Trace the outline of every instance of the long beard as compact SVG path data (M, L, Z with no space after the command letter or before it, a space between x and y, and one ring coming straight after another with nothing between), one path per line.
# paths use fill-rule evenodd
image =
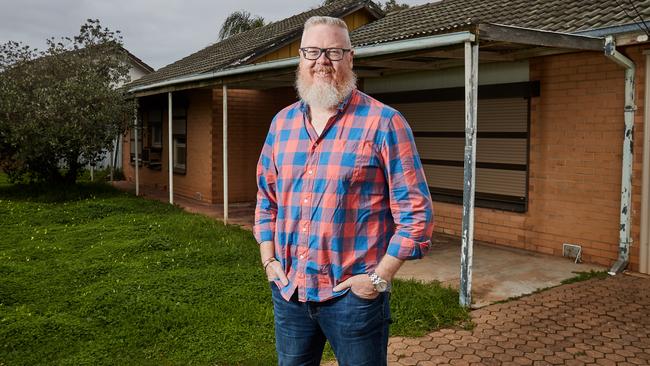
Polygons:
M311 107L328 109L336 107L345 98L353 91L356 86L357 76L351 71L347 72L344 76L341 81L329 83L316 83L312 80L308 80L298 68L295 86L300 98Z

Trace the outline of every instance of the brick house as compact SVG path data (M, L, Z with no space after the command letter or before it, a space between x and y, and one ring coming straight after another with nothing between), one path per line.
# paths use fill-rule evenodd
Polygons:
M445 0L384 15L374 3L362 0L344 0L226 39L167 66L129 85L139 102L138 184L169 190L169 129L171 133L173 193L215 204L255 201L255 164L273 114L296 98L292 85L303 21L313 15L329 15L343 18L350 28L360 89L399 109L412 126L434 201L437 232L460 236L463 213L463 178L465 135L465 66L474 64L466 55L478 62L477 144L474 225L474 237L482 241L561 256L564 242L582 246L582 260L609 266L619 259L621 250L629 253L629 268L646 273L650 272L648 160L650 152L642 142L650 138L647 130L646 66L650 62L648 36L632 7L623 8L613 1L480 0L469 3L459 0ZM125 136L124 168L128 180L135 180L135 133ZM638 2L641 17L650 17L650 0ZM227 180L224 180L224 144L227 149Z

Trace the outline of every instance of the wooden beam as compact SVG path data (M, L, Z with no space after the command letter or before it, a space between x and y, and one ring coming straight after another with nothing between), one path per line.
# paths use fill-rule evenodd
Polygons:
M509 26L490 24L479 24L479 37L481 40L494 41L503 41L516 44L520 44L580 50L603 50L604 42L601 38L590 37L529 29Z
M381 74L382 76L397 75L412 72L418 70L425 70L429 71L434 70L441 70L456 67L460 67L465 63L461 60L442 60L433 65L429 65L426 69L422 68L416 69L401 69L393 68L385 70Z
M464 52L461 48L456 50L430 51L424 55L438 58L455 59L464 59ZM501 52L487 51L479 51L479 57L481 60L498 61L512 61L512 58Z
M519 60L526 59L534 57L539 57L570 53L578 52L576 50L568 49L555 48L541 47L534 47L526 49L514 51L507 54L514 60Z

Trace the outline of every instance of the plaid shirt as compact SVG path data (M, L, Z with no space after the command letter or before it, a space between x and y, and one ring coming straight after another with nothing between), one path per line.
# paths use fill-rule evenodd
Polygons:
M289 279L289 284L284 287L277 281L284 298L289 300L297 288L299 301L323 301L341 295L346 291L333 292L333 287L352 276L373 271L385 253L401 259L418 259L428 250L433 227L433 211L428 187L410 128L400 113L355 89L347 99L338 106L337 113L327 123L319 137L308 119L307 106L301 101L288 106L277 114L273 120L262 151L257 168L258 191L255 217L254 234L258 242L270 241L274 242L275 253Z

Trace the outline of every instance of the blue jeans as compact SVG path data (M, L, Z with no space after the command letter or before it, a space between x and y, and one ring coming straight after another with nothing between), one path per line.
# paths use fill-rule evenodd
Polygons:
M360 366L365 365L378 366L387 364L388 331L390 320L389 293L383 293L373 300L362 299L350 291L345 295L323 302L299 302L295 293L289 302L283 299L275 283L271 283L275 323L276 350L278 355L278 364L282 366L319 365L326 340L330 342L340 366Z

